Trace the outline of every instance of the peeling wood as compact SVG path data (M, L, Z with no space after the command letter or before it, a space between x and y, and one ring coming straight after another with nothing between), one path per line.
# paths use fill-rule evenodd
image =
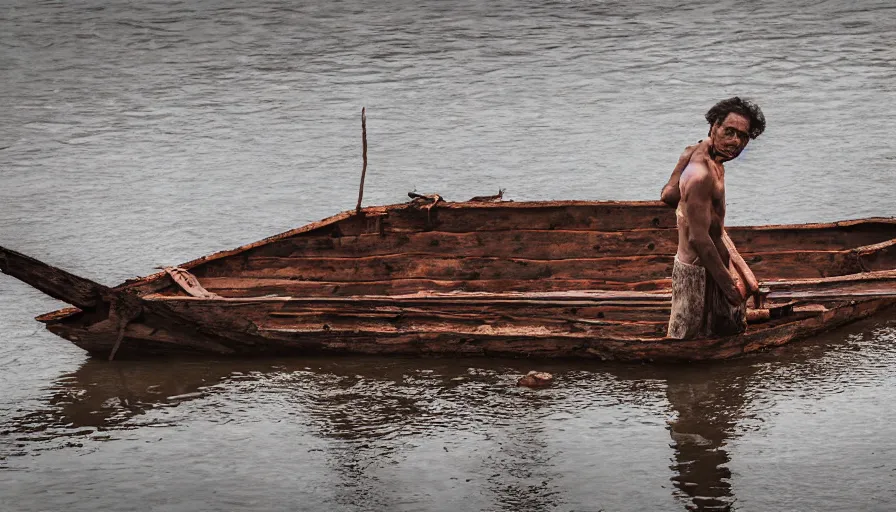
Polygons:
M214 299L220 297L219 295L209 292L202 286L197 278L189 272L182 268L178 267L165 267L164 270L179 287L189 295L194 297Z
M88 279L77 276L68 272L12 250L0 247L0 271L16 278L52 297L82 309L90 309L96 306L110 290L106 287Z
M673 212L659 203L586 202L576 201L525 203L450 203L440 199L423 205L417 203L363 208L360 216L351 211L229 251L217 253L110 289L9 250L0 249L0 269L78 307L39 316L52 332L103 358L120 342L116 358L184 353L230 355L294 354L315 352L525 356L674 361L725 358L782 344L871 314L896 303L896 219L869 219L824 224L727 228L741 255L769 293L766 309L752 313L755 321L744 335L682 342L663 338L668 312L671 262L677 240Z

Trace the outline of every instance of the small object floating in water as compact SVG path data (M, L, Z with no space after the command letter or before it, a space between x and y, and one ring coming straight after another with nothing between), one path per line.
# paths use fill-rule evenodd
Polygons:
M554 379L552 374L545 372L530 371L528 374L520 378L517 383L517 386L520 386L534 388L541 388L550 386Z

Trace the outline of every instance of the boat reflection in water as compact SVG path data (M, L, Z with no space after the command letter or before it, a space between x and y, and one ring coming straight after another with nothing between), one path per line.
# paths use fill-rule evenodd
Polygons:
M474 507L540 509L567 503L582 503L608 489L605 466L646 449L658 468L668 465L673 472L662 493L668 501L670 492L687 509L728 510L734 502L728 443L761 417L753 401L784 385L809 385L820 378L835 380L867 363L868 352L893 350L879 341L867 341L867 333L876 323L864 322L837 334L748 358L722 363L672 366L603 364L551 361L537 366L556 375L556 386L539 392L514 386L515 379L534 365L522 360L361 358L319 358L237 361L183 361L113 362L90 360L73 373L57 380L46 408L0 424L1 438L15 439L19 450L36 452L51 445L79 446L121 436L121 431L192 422L199 416L243 414L280 418L301 410L300 426L321 442L328 463L347 502L361 496L373 500L394 490L382 474L372 477L370 471L401 471L402 464L414 465L413 456L425 457L424 464L460 477L444 484L459 492L479 491L480 498L469 498ZM604 431L585 432L579 427L592 421L589 414L613 409L617 423ZM654 454L626 435L621 441L615 433L644 429L636 438L653 440ZM406 447L424 445L433 437L442 445L422 455ZM586 488L580 488L574 478L589 480ZM644 422L624 422L638 415ZM162 407L176 414L157 414Z

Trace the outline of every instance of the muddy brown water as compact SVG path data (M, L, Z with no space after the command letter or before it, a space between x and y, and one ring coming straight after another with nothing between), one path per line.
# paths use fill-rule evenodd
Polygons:
M718 98L743 93L764 107L770 127L728 170L728 216L732 224L810 222L896 214L892 118L896 117L896 11L890 2L614 2L332 2L124 1L40 2L6 0L0 11L0 243L108 285L288 229L354 207L360 170L359 110L367 106L370 162L364 204L399 203L410 189L461 200L507 188L506 199L654 199L683 146L705 135L701 114ZM896 312L773 352L732 362L686 366L618 365L569 361L328 358L239 361L165 361L104 363L46 332L32 317L62 305L5 276L0 276L0 510L743 510L893 510L896 500ZM532 369L554 372L556 386L536 391L514 387L515 378Z

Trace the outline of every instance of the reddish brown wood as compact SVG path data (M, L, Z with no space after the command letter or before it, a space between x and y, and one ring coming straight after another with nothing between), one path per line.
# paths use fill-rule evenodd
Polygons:
M543 203L453 203L416 201L410 204L363 208L360 215L349 212L230 251L204 257L171 270L106 289L16 253L0 251L6 258L0 265L6 271L79 306L39 317L53 332L98 355L107 356L121 332L118 357L187 353L246 355L319 352L580 357L622 360L690 360L732 357L828 329L893 305L896 300L896 223L890 218L817 225L728 228L745 261L769 290L769 313L741 336L681 342L663 338L668 313L671 264L676 242L673 213L658 203L547 202Z
M0 271L16 278L30 285L53 298L66 302L82 309L90 309L95 307L109 292L108 288L92 281L75 275L12 250L0 247Z
M227 297L251 297L261 295L300 296L315 296L324 297L335 296L348 297L362 295L390 295L410 293L426 290L443 292L460 291L472 292L511 291L523 292L581 290L654 290L668 288L671 284L670 278L634 283L630 283L602 280L587 280L541 279L526 281L510 279L492 280L479 279L475 280L396 279L356 283L350 282L306 281L287 279L263 279L247 277L224 277L222 278L202 278L204 285L210 290Z
M279 241L250 251L248 257L351 257L404 254L418 254L448 256L524 258L533 259L561 259L571 257L628 256L642 254L665 254L676 251L677 235L676 230L669 228L626 231L597 232L576 230L527 230L463 233L435 231L396 233L390 232L337 237L323 236L300 236Z

